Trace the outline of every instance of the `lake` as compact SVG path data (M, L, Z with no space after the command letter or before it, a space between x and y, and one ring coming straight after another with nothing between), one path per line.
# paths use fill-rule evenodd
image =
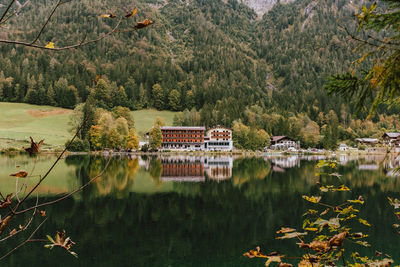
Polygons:
M72 248L80 257L76 259L58 247L51 251L42 246L46 243L33 242L26 245L4 261L4 266L225 266L264 266L265 259L247 259L241 254L259 245L264 252L278 251L287 255L300 255L294 240L277 240L275 232L283 226L301 229L303 215L312 205L302 199L302 195L320 195L315 166L323 156L289 156L283 157L275 156L246 158L225 156L193 156L185 154L177 156L113 156L105 173L85 189L64 201L44 208L48 219L38 231L34 238L45 238L47 234L54 235L55 231L64 229L76 244ZM396 263L400 262L400 237L391 225L398 222L387 200L387 196L400 198L400 179L392 174L392 168L399 165L399 159L394 156L386 159L382 156L366 156L362 157L338 155L337 159L340 165L337 171L341 176L342 183L350 187L351 192L338 192L329 195L329 200L335 203L364 196L365 203L360 209L360 216L372 224L371 228L357 224L358 230L371 235L367 240L374 246L366 248L350 243L346 243L347 248L356 247L361 254L373 256L377 250L391 255ZM54 199L84 184L101 171L109 159L108 157L74 155L63 158L36 194L30 198L28 204L33 204L38 196L39 203ZM42 175L51 165L56 155L44 155L34 158L23 155L8 156L0 155L0 190L4 195L15 191L16 179L8 175L23 168L33 175ZM0 244L0 251L2 255L27 237L29 233ZM28 189L40 176L17 180L19 187L26 181ZM41 222L38 216L31 226L31 232Z

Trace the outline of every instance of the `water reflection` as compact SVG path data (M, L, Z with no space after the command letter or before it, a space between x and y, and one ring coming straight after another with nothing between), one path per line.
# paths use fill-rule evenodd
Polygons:
M313 195L319 193L315 175L315 163L324 156L247 158L243 157L211 156L202 157L184 156L113 156L106 172L90 186L72 199L47 208L48 222L38 233L40 237L64 227L77 243L75 251L81 256L78 261L58 250L40 257L44 252L42 246L31 246L13 255L5 264L9 266L22 266L27 262L34 266L247 266L262 266L263 263L242 258L242 253L258 245L267 249L272 248L291 255L297 249L293 242L277 241L273 233L283 225L300 229L302 215L309 207L302 199L302 194ZM374 254L375 249L392 255L396 261L400 262L400 238L396 236L392 226L396 219L387 201L387 196L399 198L400 178L386 176L387 171L399 164L398 158L367 157L337 156L343 164L337 171L343 175L341 180L353 190L332 196L331 201L339 203L348 198L356 199L362 194L366 202L359 214L376 227L359 230L370 235L373 248L356 248L361 253ZM110 157L88 156L68 156L45 186L53 190L40 193L40 201L55 199L54 192L66 192L86 182L101 171ZM27 158L18 156L13 158L0 157L0 180L2 193L11 183L10 190L16 185L8 175L17 163L30 162ZM51 164L53 157L38 160L37 169L41 171ZM380 167L373 170L360 170L360 166L371 164ZM276 167L285 171L280 173Z

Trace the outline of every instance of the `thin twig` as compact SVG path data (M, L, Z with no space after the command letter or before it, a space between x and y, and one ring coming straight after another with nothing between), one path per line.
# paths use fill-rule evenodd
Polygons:
M1 20L0 25L3 24L13 17L19 13L22 9L23 8L30 3L30 0L27 0L24 4L17 9L11 14L2 21Z
M0 240L0 242L2 242L28 229L28 228L32 222L35 215L36 215L37 209L35 208L30 218L25 225L25 226L22 227L22 229L17 230L14 235L10 235ZM38 195L37 197L35 206L36 205L38 204L38 199L39 201Z
M16 0L11 0L11 1L6 9L0 19L0 23L1 23L11 7L15 1Z
M42 221L39 225L26 240L17 246L15 247L7 253L0 258L0 261L7 257L13 253L17 250L24 245L29 242L29 241L39 229L42 225L46 222L47 218L46 219Z
M61 0L59 0L55 7L54 7L52 11L48 17L46 21L43 25L41 29L34 40L30 43L33 44L38 40L40 36L43 32L50 20L53 16L55 13L57 9L60 5L64 4L65 3Z
M109 163L110 163L112 158L110 157L102 171L97 175L92 178L86 183L80 187L69 193L64 196L52 201L44 202L46 203L37 204L34 206L27 208L27 209L16 212L16 214L21 214L31 210L34 209L45 206L54 204L63 200L80 191L81 191L89 185L95 180L104 174L104 173L108 167Z
M121 19L117 24L112 30L101 36L95 39L90 40L85 42L81 42L73 45L56 48L51 48L41 45L37 45L30 43L19 41L8 40L4 39L0 39L0 43L5 43L10 44L21 45L30 47L35 48L48 50L57 51L67 50L80 47L83 46L96 42L100 41L105 38L115 33L120 25L121 23ZM132 29L131 31L136 31L136 29Z
M366 40L359 38L352 34L350 32L347 28L348 27L346 27L339 25L338 27L344 30L348 36L350 36L352 39L362 43L367 44L371 46L377 47L379 48L380 46L376 44L370 42Z

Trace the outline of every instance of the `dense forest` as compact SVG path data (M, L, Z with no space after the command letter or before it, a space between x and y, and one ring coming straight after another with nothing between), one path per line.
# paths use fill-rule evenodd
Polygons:
M353 51L355 44L348 39L341 26L352 29L357 26L353 16L366 1L326 0L298 0L288 4L278 4L261 18L251 9L235 0L218 0L168 1L149 0L130 2L124 0L112 1L94 1L84 0L63 5L41 37L40 43L54 42L56 46L76 42L86 35L88 39L98 36L112 28L116 21L99 17L103 12L124 13L126 8L137 7L139 11L133 20L122 22L127 24L147 18L154 20L155 24L145 30L114 35L99 42L72 51L52 52L9 45L0 44L0 101L18 102L74 108L79 102L85 102L90 94L98 97L99 107L111 110L118 105L132 109L155 108L160 110L189 111L200 116L199 123L207 126L219 124L233 127L234 123L242 123L266 130L270 134L291 134L290 118L296 117L304 122L302 127L320 131L328 120L336 120L345 128L350 126L351 120L364 119L367 113L355 109L340 97L327 94L323 87L327 76L346 71L357 56ZM28 41L35 35L54 4L48 0L40 0L31 8L24 9L17 18L10 21L7 30L0 33L1 37ZM268 123L254 124L248 116L254 113L266 119L262 114L279 115L277 126ZM98 87L108 88L101 93L95 92ZM373 121L378 122L380 118L377 114ZM388 116L397 110L388 110ZM183 123L182 119L177 118L176 123ZM391 124L386 130L397 125Z

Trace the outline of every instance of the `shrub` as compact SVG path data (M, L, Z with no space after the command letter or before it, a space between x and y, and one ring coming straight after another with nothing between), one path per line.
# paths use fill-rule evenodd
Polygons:
M90 145L88 141L87 140L75 139L70 145L68 148L69 151L78 152L85 152L90 150ZM66 146L68 145L69 141L67 141L65 145Z

